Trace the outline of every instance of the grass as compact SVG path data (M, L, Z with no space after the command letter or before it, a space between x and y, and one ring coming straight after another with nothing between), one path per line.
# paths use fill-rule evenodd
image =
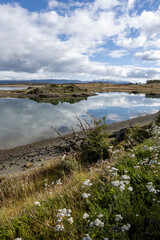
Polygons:
M101 159L100 161L81 166L77 159L69 157L64 161L51 162L50 165L46 166L28 174L9 179L2 180L0 186L1 197L0 224L0 239L4 239L9 240L18 238L35 240L40 239L47 239L73 240L85 239L83 240L95 239L99 240L104 239L142 239L160 239L160 201L159 197L160 183L160 152L158 130L155 130L156 134L137 145L128 151L125 151L123 147L118 148L118 145L110 149L110 159L105 161ZM58 225L65 228L61 231L56 231ZM121 215L122 219L115 221L117 215ZM70 216L66 214L66 210L71 210ZM83 218L85 212L88 214L88 218ZM73 224L72 222L70 218L73 217ZM62 211L62 217L59 216ZM135 137L133 133L132 139ZM61 181L57 181L61 177ZM37 200L38 204L34 204ZM118 183L115 187L115 182ZM84 234L88 234L88 237Z

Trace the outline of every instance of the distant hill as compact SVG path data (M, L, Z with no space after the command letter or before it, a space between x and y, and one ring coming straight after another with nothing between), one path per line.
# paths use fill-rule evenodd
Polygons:
M96 82L100 82L116 84L130 84L130 82L120 81L116 81L104 79L95 80L87 81L75 80L59 79L44 79L42 80L0 80L0 84L16 84L16 83L18 84L23 83L30 84L34 83L33 84L37 83L35 84L47 84L47 83L51 84L55 83L56 84L78 83L85 83Z
M58 79L49 79L45 80L45 79L43 80L0 80L0 84L12 84L21 83L25 83L29 84L27 83L41 84L46 83L47 85L47 83L51 84L55 83L56 84L71 83L79 83L83 82L78 80L74 80Z

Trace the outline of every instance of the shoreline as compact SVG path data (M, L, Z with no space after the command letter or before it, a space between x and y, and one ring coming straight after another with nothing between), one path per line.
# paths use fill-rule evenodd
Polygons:
M31 170L37 167L42 165L45 162L47 162L54 159L55 158L60 157L64 154L59 148L60 143L61 145L65 144L65 141L63 140L59 137L53 137L55 138L51 138L44 140L40 141L31 143L26 145L18 146L14 148L0 150L0 177L4 176L15 175L21 173L25 171ZM124 121L108 125L108 131L111 133L115 133L123 129L133 126L137 124L140 126L143 126L148 125L155 120L160 113L160 111L156 113L147 115L134 118ZM71 132L70 134L65 135L66 138L70 138L73 136ZM78 132L78 134L82 136L84 132Z

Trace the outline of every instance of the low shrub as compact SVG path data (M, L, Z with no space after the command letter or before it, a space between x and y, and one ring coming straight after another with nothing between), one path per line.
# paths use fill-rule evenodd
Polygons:
M105 159L109 157L109 150L108 152L109 144L108 137L109 135L107 130L107 126L105 122L105 118L98 120L97 119L93 119L93 127L89 129L86 133L86 136L84 141L82 142L81 147L82 152L81 155L82 160L90 163L98 161L100 159Z
M70 156L66 158L63 159L63 161L62 159L60 164L61 168L61 172L65 172L63 173L68 174L79 169L80 167L80 165L76 159L77 158L75 158L71 156Z
M128 129L128 133L125 138L127 140L131 142L131 144L135 145L141 143L145 140L150 138L152 134L152 132L150 128L146 127L139 127L138 125L136 126L135 126L131 128Z

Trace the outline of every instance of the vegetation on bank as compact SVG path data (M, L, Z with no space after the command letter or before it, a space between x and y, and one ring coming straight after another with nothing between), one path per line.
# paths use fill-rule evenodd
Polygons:
M38 88L36 88L28 92L27 94L31 95L46 96L57 95L75 95L73 94L83 95L81 94L87 95L88 90L87 89L87 88L84 89L80 87L75 85L76 84L66 84L68 85L62 84L49 84L44 87Z
M138 94L139 93L145 93L147 97L159 97L160 91L160 80L152 80L154 81L149 81L148 80L146 84L135 84L131 83L127 84L114 84L103 82L95 82L75 84L41 84L37 86L37 85L31 84L29 88L24 90L10 91L6 91L0 90L0 97L15 97L30 98L28 97L34 98L32 97L41 99L41 101L46 101L45 97L46 98L70 97L76 98L79 97L85 97L93 95L93 93L110 92L125 92ZM65 98L64 101L66 100Z
M0 216L0 239L39 239L82 240L133 239L160 239L160 201L159 197L160 185L160 118L158 118L155 124L145 128L136 127L129 130L121 141L116 140L109 136L104 120L94 121L94 127L87 131L85 140L81 144L80 151L72 156L64 156L60 159L27 174L7 179L1 179L0 188L0 201L1 205Z

